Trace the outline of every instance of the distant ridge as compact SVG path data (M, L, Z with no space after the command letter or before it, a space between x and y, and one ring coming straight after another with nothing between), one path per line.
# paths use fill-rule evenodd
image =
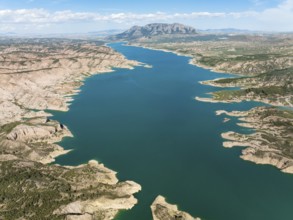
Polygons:
M120 34L114 35L109 37L110 40L133 40L141 38L150 38L154 36L169 35L192 35L197 34L197 32L195 28L181 24L177 23L170 24L162 23L153 23L143 26L134 26L132 27L128 30Z
M228 28L224 28L222 29L211 29L199 30L200 33L206 33L211 34L215 33L220 34L228 34L232 33L233 35L233 33L238 34L238 33L243 34L258 33L262 33L262 31L248 30L244 29Z

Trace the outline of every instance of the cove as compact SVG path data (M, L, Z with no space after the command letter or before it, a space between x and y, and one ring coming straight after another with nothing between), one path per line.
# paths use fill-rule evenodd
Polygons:
M222 147L221 133L232 130L241 133L252 132L248 129L238 127L236 118L223 124L223 116L215 116L215 110L246 110L263 104L254 102L245 102L232 104L212 103L205 103L194 100L195 95L203 97L206 93L219 90L216 88L199 84L199 81L208 80L221 77L227 77L227 74L219 74L188 64L189 58L170 53L129 46L119 43L114 43L110 46L127 57L153 66L153 68L136 67L134 70L118 69L115 72L97 75L87 78L79 94L75 96L69 112L54 112L53 118L67 125L73 134L75 138L66 138L59 144L66 149L74 149L69 153L57 158L56 163L63 165L79 165L92 159L96 159L117 172L120 180L133 180L142 185L142 191L135 195L139 203L131 210L120 213L116 220L152 220L150 206L157 195L163 195L171 203L178 204L179 208L193 215L208 220L293 220L293 214L293 175L285 174L271 166L258 165L239 159L241 148L226 149Z

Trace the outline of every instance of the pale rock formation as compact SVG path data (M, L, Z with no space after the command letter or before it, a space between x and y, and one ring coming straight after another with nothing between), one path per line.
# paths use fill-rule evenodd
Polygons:
M61 206L61 207L54 211L54 214L59 215L67 215L66 219L87 219L91 220L98 219L108 220L113 219L119 210L131 209L137 202L137 199L134 198L133 194L141 190L141 186L136 183L132 181L128 181L119 183L115 172L109 169L104 167L103 164L100 164L96 161L92 160L87 165L81 165L77 167L68 167L66 168L78 169L82 169L86 166L89 166L97 170L97 174L95 180L90 182L81 179L76 186L77 190L78 189L88 188L89 184L93 187L97 184L104 184L108 185L113 188L108 190L106 195L102 195L95 199L83 201L75 201L69 204ZM115 195L115 197L108 195L109 193Z
M223 146L227 148L231 148L235 146L244 148L240 157L245 160L253 162L257 164L269 164L275 166L283 172L289 173L293 173L293 166L292 151L293 141L292 136L293 118L290 112L282 112L280 110L273 108L258 107L246 112L241 112L233 111L235 112L217 111L217 115L225 114L236 117L243 117L238 120L244 121L246 123L238 123L239 126L255 129L255 132L251 134L241 134L231 131L225 132L221 134L223 139L228 140L223 142Z
M164 197L159 195L152 204L151 207L153 218L153 220L178 220L176 219L185 220L200 220L200 218L195 218L193 217L189 214L185 212L178 210L177 206L176 205L172 205L166 202L165 198Z

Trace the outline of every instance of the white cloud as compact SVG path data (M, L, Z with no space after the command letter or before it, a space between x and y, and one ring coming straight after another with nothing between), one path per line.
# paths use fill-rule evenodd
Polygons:
M280 29L287 29L291 31L293 30L293 24L292 26L293 16L293 0L288 0L284 1L279 5L275 8L266 9L257 16L257 18L262 24L264 26L278 27Z
M266 2L263 0L251 0L251 1L255 6L259 6L264 4Z
M158 22L163 21L168 22L185 21L190 24L200 20L200 21L207 20L212 24L214 20L217 24L222 20L223 24L237 26L237 20L243 20L243 25L247 20L247 23L252 22L259 29L284 30L288 30L292 31L293 28L291 23L293 20L293 0L283 0L279 5L274 8L270 8L260 12L254 11L230 12L203 12L181 13L167 13L163 12L147 13L106 13L80 12L75 12L68 10L51 12L44 9L29 9L7 10L0 10L0 26L4 27L18 28L22 25L26 27L37 27L39 28L57 25L64 25L69 24L73 26L81 23L88 24L90 23L95 24L101 23L118 24L123 24L124 26L135 23L139 24L151 22ZM255 0L256 3L261 1Z
M73 12L69 10L62 11L58 11L51 13L43 9L20 9L18 10L0 10L0 23L53 23L72 22L81 21L85 22L104 21L119 22L135 20L144 20L148 21L157 20L163 20L179 18L187 18L189 19L202 17L202 18L206 17L210 18L214 17L218 17L233 16L237 17L241 16L241 13L220 13L202 12L182 13L178 13L170 14L162 12L150 13L143 14L133 13L116 13L108 14L104 15L99 13L81 12Z

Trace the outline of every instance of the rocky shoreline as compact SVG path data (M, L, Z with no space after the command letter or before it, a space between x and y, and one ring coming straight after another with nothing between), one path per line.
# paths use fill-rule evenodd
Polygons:
M229 148L237 146L238 147L243 147L241 158L245 160L253 162L257 164L268 164L276 167L286 173L293 173L293 139L292 135L293 125L293 115L292 111L283 111L272 107L268 108L262 107L258 107L245 112L227 112L221 110L216 112L217 115L226 115L232 117L240 117L241 123L237 123L240 126L255 130L250 134L241 134L231 131L222 133L222 138L226 140L223 144L224 147Z
M239 90L228 91L224 90L210 94L212 98L195 97L196 101L215 103L229 103L247 101L256 101L275 106L285 106L292 107L292 101L293 97L291 91L293 87L292 74L292 56L283 54L275 57L274 53L270 56L271 50L275 53L279 48L287 53L291 53L281 45L289 44L288 48L292 47L292 39L283 41L282 36L271 46L264 37L260 42L263 46L264 53L261 57L257 49L258 45L249 41L251 40L240 42L232 41L230 46L228 42L194 42L186 43L186 49L184 43L162 43L134 42L135 45L157 50L172 52L176 54L191 57L190 64L216 72L223 73L229 73L233 72L239 74L243 77L235 78L223 78L200 82L202 84L208 85L221 88L232 87L240 87ZM223 143L224 147L230 148L236 146L245 148L242 152L241 158L258 164L267 164L272 165L284 172L289 173L293 173L293 149L292 128L293 122L292 111L265 107L260 108L256 108L246 112L236 112L216 111L217 115L225 114L231 117L239 117L242 122L237 124L240 126L254 129L255 133L249 135L239 134L231 131L222 134L222 138L228 140ZM242 61L242 54L238 54L235 48L239 50L244 45L251 49L251 53L247 48ZM203 59L208 58L214 62L222 54L227 59L219 58L218 63L204 64ZM271 67L271 72L267 72L267 65ZM227 123L227 117L222 120ZM244 73L249 76L244 78ZM234 53L238 55L230 55ZM235 61L239 59L238 63ZM268 130L263 131L264 128Z
M140 185L131 181L119 182L115 172L94 161L75 167L67 167L56 165L48 165L58 156L69 152L55 143L61 141L63 137L73 136L67 127L57 121L48 119L50 115L43 110L50 110L67 111L73 95L78 93L85 77L95 74L110 72L114 68L131 68L142 64L135 61L127 60L124 56L105 46L98 45L94 42L63 40L39 39L30 40L21 40L12 44L1 43L0 61L1 65L0 72L0 172L3 178L0 182L1 193L3 197L0 203L0 218L9 219L46 219L49 215L53 219L113 219L119 210L132 208L137 202L133 194L141 190ZM51 199L46 199L49 194ZM11 187L9 192L7 186Z

